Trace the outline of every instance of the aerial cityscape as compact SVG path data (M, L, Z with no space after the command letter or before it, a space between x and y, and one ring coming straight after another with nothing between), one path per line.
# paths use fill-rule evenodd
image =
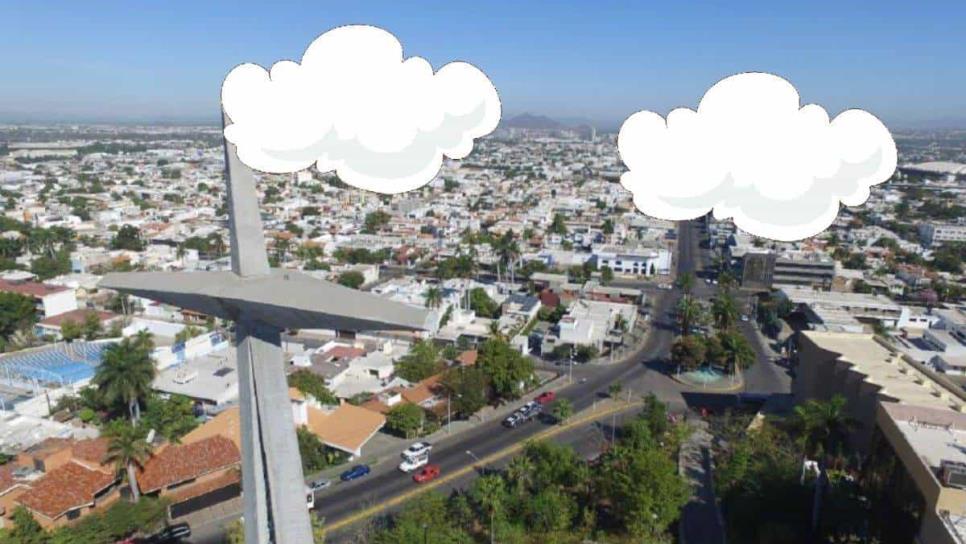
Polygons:
M772 84L802 100L792 111L814 113L810 79L796 92L793 64L753 81L739 69L706 75L671 106L642 94L635 111L572 110L531 104L483 52L480 64L458 46L435 50L420 101L399 118L358 107L351 83L327 96L336 113L281 107L260 118L263 97L285 103L287 94L250 93L251 81L285 81L276 59L303 57L301 83L319 59L339 58L357 32L391 49L414 38L407 22L398 35L361 25L346 11L347 21L326 22L275 49L269 40L222 65L223 98L183 116L73 111L70 100L39 117L25 90L0 95L0 400L0 544L273 543L419 544L790 543L963 544L966 534L966 119L937 99L917 118L898 108L845 125L843 110L866 105L851 96L821 112L821 138L845 144L830 174L806 172L784 134L729 132L725 156L757 144L778 155L765 174L789 170L788 187L813 174L818 192L770 198L768 184L754 185L754 154L708 158L718 140L683 139L682 116L729 121L710 108L738 108L720 97ZM719 165L725 180L693 201L686 185ZM672 134L667 145L642 137L641 118ZM419 113L440 119L432 130L406 132ZM298 125L333 115L331 135ZM361 47L339 82L378 50ZM752 186L768 198L742 201L733 186ZM634 155L647 143L666 154Z

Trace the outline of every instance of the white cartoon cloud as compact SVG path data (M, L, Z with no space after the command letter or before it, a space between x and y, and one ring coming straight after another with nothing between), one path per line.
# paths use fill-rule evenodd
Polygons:
M723 79L706 92L696 111L684 108L672 110L665 119L649 110L635 113L622 124L618 139L619 154L629 170L621 176L621 184L633 193L635 205L645 214L671 220L691 219L712 211L716 219L732 218L738 227L758 236L790 242L820 233L834 221L841 203L855 207L867 201L871 186L889 180L897 165L897 150L888 129L874 116L862 110L847 110L830 121L826 110L816 105L800 106L798 91L782 77L763 73L743 73Z
M452 62L435 71L425 59L418 57L403 58L402 44L390 32L371 26L343 26L324 33L309 45L300 63L280 60L268 71L255 64L243 64L230 71L222 86L222 105L231 122L224 130L226 139L236 145L240 160L254 169L272 173L296 172L314 165L321 171L336 171L342 181L359 188L385 193L397 193L415 189L431 181L441 168L443 155L459 160L472 152L474 139L494 131L501 117L501 105L494 86L483 72L466 62Z

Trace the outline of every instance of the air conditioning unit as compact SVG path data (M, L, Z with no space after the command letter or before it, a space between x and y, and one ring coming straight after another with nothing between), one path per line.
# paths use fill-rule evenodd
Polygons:
M949 487L953 487L961 489L966 489L966 463L947 460L941 460L941 480L944 485Z

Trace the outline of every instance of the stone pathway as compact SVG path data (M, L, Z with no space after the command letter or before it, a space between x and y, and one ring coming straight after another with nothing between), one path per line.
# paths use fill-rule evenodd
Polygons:
M713 483L713 463L711 457L711 435L707 429L707 421L691 418L694 433L682 448L679 460L679 468L682 474L692 485L693 493L690 501L683 510L680 525L680 543L685 544L725 544L726 538L725 529L715 495Z

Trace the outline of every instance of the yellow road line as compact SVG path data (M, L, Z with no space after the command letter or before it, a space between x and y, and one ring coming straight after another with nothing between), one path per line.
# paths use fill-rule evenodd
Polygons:
M531 440L538 441L547 439L566 431L604 417L642 405L642 401L626 402L618 403L599 411L593 411L588 414L538 433L526 441L516 443L504 449L481 458L479 463L471 464L442 476L428 483L417 486L406 492L356 512L349 516L331 524L326 524L326 529L330 531L336 531L359 522L375 515L387 509L398 505L412 498L446 484L469 473L478 465L487 465L507 456L522 450L527 441Z

